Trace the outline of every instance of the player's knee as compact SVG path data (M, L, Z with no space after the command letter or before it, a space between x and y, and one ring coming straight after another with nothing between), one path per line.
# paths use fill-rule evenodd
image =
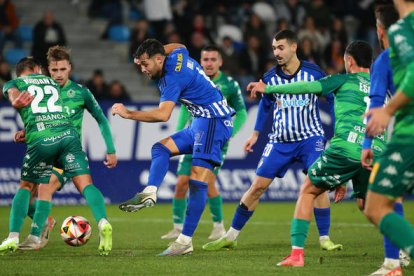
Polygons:
M21 181L19 187L19 188L24 189L31 191L35 189L35 184L34 184L30 182L25 181Z
M250 192L249 191L250 196L251 196L255 198L260 198L260 197L267 189L268 185L266 185L263 183L258 182L254 182L249 190Z
M186 195L188 190L189 182L188 184L189 179L190 178L186 176L186 177L179 176L178 178L176 187L175 192L175 197L178 198L184 198Z
M164 145L158 142L152 146L151 153L153 159L159 157L163 156L169 158L171 155L171 151Z

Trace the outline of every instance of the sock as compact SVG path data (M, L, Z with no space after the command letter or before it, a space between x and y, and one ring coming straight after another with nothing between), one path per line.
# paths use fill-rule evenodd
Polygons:
M384 216L380 222L378 227L383 235L390 239L393 244L407 252L411 258L414 258L414 230L408 221L396 213L392 212Z
M97 188L92 184L90 184L85 187L82 192L83 196L85 197L86 201L92 212L96 221L98 222L103 218L107 218L106 209L103 196L99 189Z
M326 208L314 208L314 213L315 219L319 233L319 235L320 237L325 236L329 236L330 222L330 207Z
M295 219L292 220L290 234L291 232L291 243L292 247L300 248L304 248L306 239L308 233L309 227L310 222L305 220L293 218Z
M187 236L183 234L180 234L177 239L176 241L181 244L187 245L191 243L192 242L192 238L191 236Z
M12 202L12 205L10 213L9 228L9 232L16 232L20 233L22 227L24 222L24 220L27 215L29 207L30 195L30 191L20 188L15 195Z
M29 207L27 215L33 220L34 215L36 207L36 204L37 200L33 201L33 202L29 204Z
M169 161L171 154L170 150L159 142L156 142L152 147L151 153L152 159L148 180L148 185L152 185L158 187L160 186L168 170L169 166Z
M229 241L235 241L237 238L240 232L240 231L233 228L234 227L229 227L231 228L227 231L226 236L226 240Z
M36 210L34 215L32 224L30 234L34 236L40 237L42 231L46 220L49 215L51 210L52 204L50 201L41 200L37 200L36 206Z
M207 198L207 183L191 179L190 178L189 185L190 191L187 209L183 227L182 234L186 236L192 237L195 230L197 226L206 204Z
M213 222L215 222L217 223L222 221L223 220L223 216L222 199L221 195L219 195L217 196L212 198L208 198L208 202L210 210L212 217Z
M254 211L249 211L246 206L242 203L240 203L240 204L237 208L232 221L232 225L231 226L235 229L239 231L241 230L253 214Z
M185 210L186 212L187 206L187 199L185 198L180 199L178 198L173 198L173 223L176 224L183 224L184 222Z
M384 244L385 258L388 259L392 259L399 260L399 253L400 249L393 244L388 238L384 236ZM396 202L395 204L394 202L394 210L398 215L403 216L403 206L400 202Z

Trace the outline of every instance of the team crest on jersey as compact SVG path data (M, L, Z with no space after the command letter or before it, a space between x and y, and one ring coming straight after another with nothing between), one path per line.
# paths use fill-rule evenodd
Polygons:
M75 159L75 156L72 154L70 153L66 155L66 160L68 163L72 163Z
M74 90L70 89L71 90L67 91L67 97L71 98L75 97L76 92Z

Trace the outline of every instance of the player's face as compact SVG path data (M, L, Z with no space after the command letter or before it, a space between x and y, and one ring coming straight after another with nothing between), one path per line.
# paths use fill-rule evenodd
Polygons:
M384 42L383 44L384 35L386 35L386 31L380 21L377 18L376 22L376 26L377 36L381 49L384 49Z
M59 61L51 61L49 64L48 68L50 76L61 86L63 86L68 82L70 73L71 71L71 64L66 60L63 60Z
M152 57L150 59L146 53L139 57L134 59L134 63L138 65L140 68L141 72L145 74L151 79L158 79L161 77L162 73L163 60L161 55L155 55Z
M219 70L222 65L222 59L220 55L217 51L202 51L201 53L201 57L200 64L202 67L207 76L211 77L209 78L214 78L218 74Z
M348 73L350 72L350 68L352 61L352 59L350 55L346 55L345 53L344 58L344 63L346 72Z
M294 55L296 55L297 43L291 43L290 45L287 39L283 39L277 40L277 42L274 38L272 43L273 53L278 63L281 67L287 65Z

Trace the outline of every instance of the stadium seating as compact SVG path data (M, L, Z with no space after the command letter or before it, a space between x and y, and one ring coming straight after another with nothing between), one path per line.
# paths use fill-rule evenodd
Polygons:
M6 60L9 64L15 65L21 59L27 56L28 56L28 52L26 50L19 48L10 48L6 50L4 56Z
M109 28L109 39L113 41L122 42L128 42L130 37L130 31L128 27L124 25L114 25Z
M20 36L23 42L31 42L33 39L33 27L30 25L21 25L18 30L20 34Z

